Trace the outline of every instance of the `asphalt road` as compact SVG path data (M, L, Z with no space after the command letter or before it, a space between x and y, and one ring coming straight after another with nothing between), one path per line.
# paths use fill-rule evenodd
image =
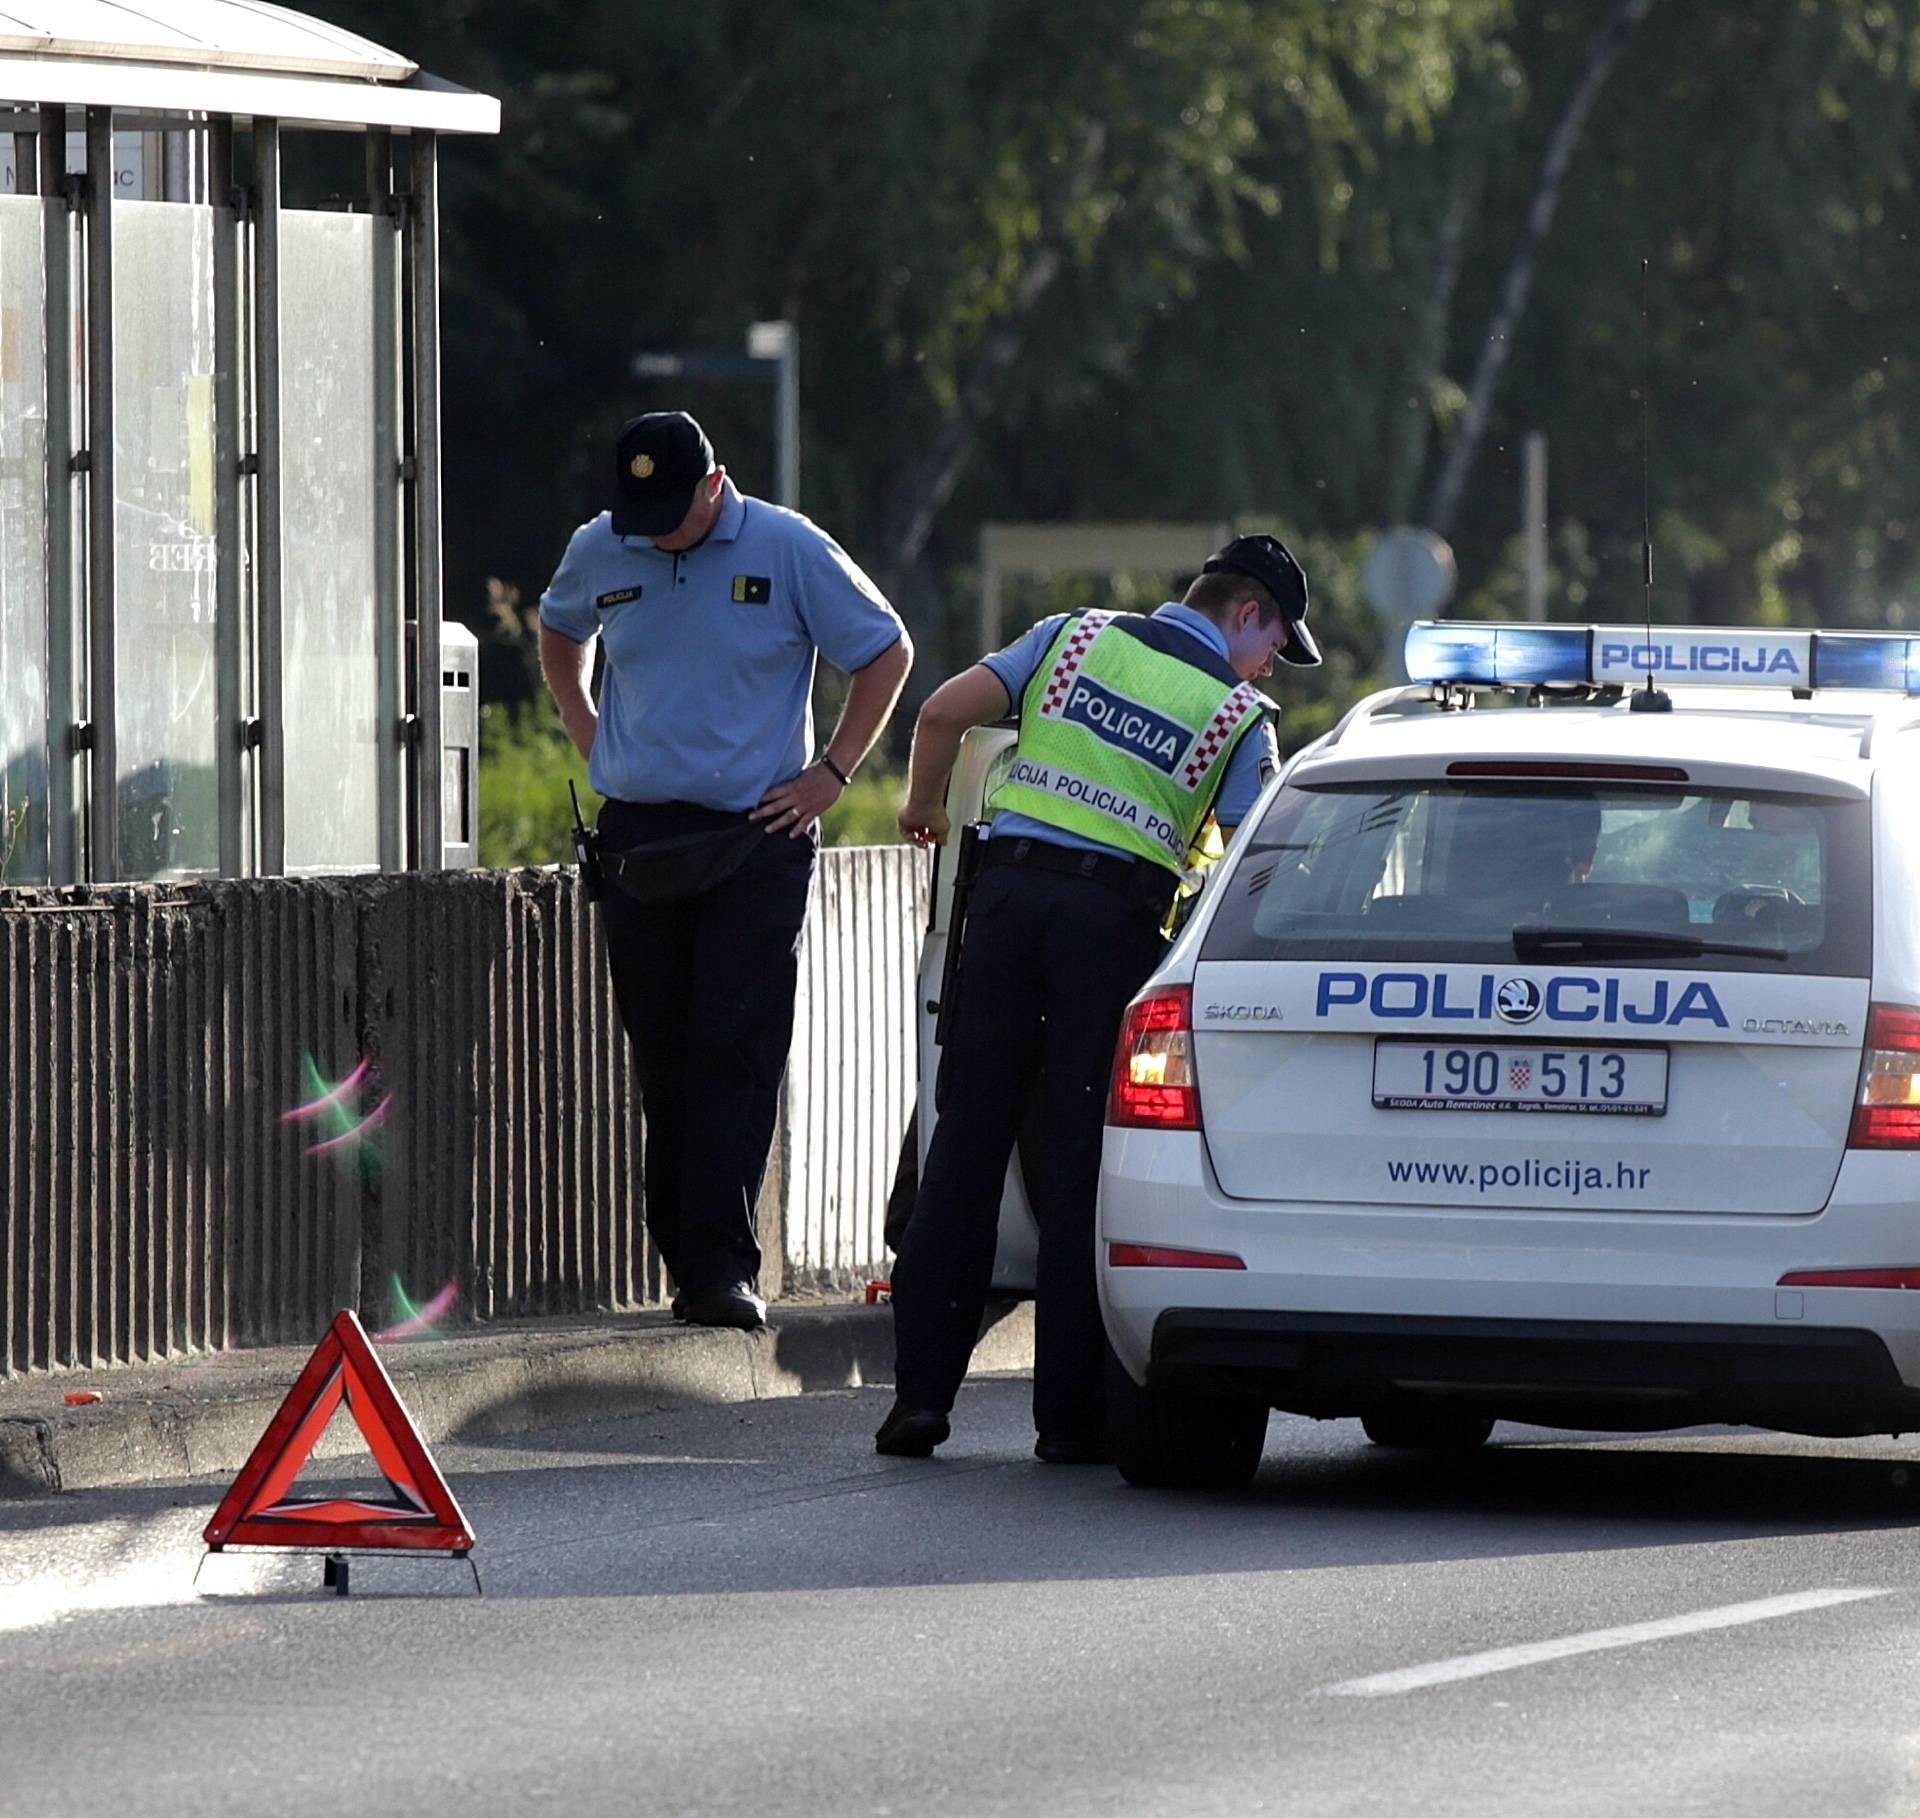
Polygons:
M1130 1491L1110 1471L1033 1463L1024 1382L970 1385L955 1439L933 1464L876 1459L868 1442L886 1399L872 1390L673 1414L441 1452L478 1535L484 1599L457 1565L368 1560L347 1599L320 1592L318 1563L220 1556L192 1583L200 1529L225 1483L0 1504L0 1811L8 1814L275 1815L602 1813L947 1814L1776 1814L1920 1813L1920 1442L1818 1442L1716 1433L1629 1440L1499 1428L1492 1448L1464 1459L1380 1453L1356 1427L1275 1419L1256 1485L1230 1498Z

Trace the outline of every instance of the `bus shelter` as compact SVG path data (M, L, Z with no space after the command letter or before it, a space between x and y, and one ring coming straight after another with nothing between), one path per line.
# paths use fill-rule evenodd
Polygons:
M249 0L0 0L0 886L435 868L473 860L475 677L471 635L442 619L438 163L443 136L497 132L499 103L426 75L405 57L307 16Z

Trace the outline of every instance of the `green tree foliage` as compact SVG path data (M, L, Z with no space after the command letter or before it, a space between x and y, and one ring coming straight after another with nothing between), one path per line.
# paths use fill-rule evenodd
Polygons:
M1634 79L1598 126L1541 287L1504 415L1510 447L1520 428L1546 427L1556 446L1557 492L1591 530L1609 610L1636 594L1640 492L1638 397L1642 362L1637 261L1648 257L1652 491L1664 560L1657 601L1665 617L1737 621L1762 616L1831 624L1879 622L1913 584L1912 525L1918 451L1903 427L1914 415L1916 369L1902 332L1916 256L1915 6L1766 0L1762 5L1665 6L1648 23ZM1575 415L1577 403L1611 396L1621 405ZM1478 536L1489 523L1483 487Z
M926 598L966 546L981 496L999 516L1047 516L1074 488L1090 388L1126 372L1150 331L1188 307L1217 263L1246 260L1254 226L1291 211L1316 244L1326 237L1311 198L1369 152L1363 138L1376 117L1416 134L1449 103L1452 45L1501 9L1491 0L1422 3L1219 0L1011 0L938 7L925 0L828 0L792 9L721 0L696 10L473 0L458 8L343 0L332 16L401 45L427 65L503 95L508 126L499 143L458 145L446 158L449 572L454 599L478 600L489 574L534 593L572 525L600 504L609 431L628 410L683 401L697 408L747 485L765 485L769 462L766 396L750 384L668 387L633 380L628 362L640 349L738 348L749 320L784 313L803 327L807 506L876 570L904 571L902 540L926 489L967 487L966 509L937 511ZM1038 413L1048 420L1034 452L1060 478L1023 496L978 455ZM933 459L958 425L958 460Z
M803 8L718 0L693 10L610 0L340 0L328 14L505 100L503 137L446 155L448 567L454 610L480 621L489 576L534 599L573 524L600 507L610 432L631 410L684 404L700 413L742 483L764 491L771 462L769 397L749 382L670 385L632 377L641 349L738 349L751 320L788 315L802 327L805 505L896 591L923 654L911 699L973 656L970 573L982 521L1175 519L1289 526L1307 550L1329 672L1279 678L1292 729L1317 727L1381 667L1377 632L1354 581L1370 533L1418 512L1448 447L1555 129L1617 0L962 0L812 0ZM1915 251L1920 0L1657 0L1611 77L1568 169L1455 532L1465 611L1515 610L1520 443L1531 429L1550 437L1555 612L1612 615L1639 610L1642 387L1648 391L1661 616L1898 623L1914 602L1915 364L1903 333ZM530 667L493 653L488 686L498 699L533 686Z

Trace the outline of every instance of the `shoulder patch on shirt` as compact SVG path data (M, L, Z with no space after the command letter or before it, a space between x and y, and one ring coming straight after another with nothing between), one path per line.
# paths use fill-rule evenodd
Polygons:
M732 598L737 603L760 604L769 603L771 596L771 577L743 575L735 575L732 584Z
M598 595L595 601L595 611L602 611L637 600L642 596L643 588L639 584Z

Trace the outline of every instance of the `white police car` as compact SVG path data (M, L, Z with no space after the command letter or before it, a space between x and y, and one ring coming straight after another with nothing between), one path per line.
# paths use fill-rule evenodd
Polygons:
M1166 962L1129 1010L1111 1087L1099 1206L1099 1292L1119 1367L1111 1387L1120 1469L1132 1482L1227 1486L1257 1467L1269 1411L1359 1419L1381 1444L1471 1446L1498 1420L1628 1431L1720 1421L1832 1436L1920 1429L1920 1293L1920 1180L1920 700L1920 637L1421 623L1408 636L1410 687L1373 696L1295 760L1264 796Z

